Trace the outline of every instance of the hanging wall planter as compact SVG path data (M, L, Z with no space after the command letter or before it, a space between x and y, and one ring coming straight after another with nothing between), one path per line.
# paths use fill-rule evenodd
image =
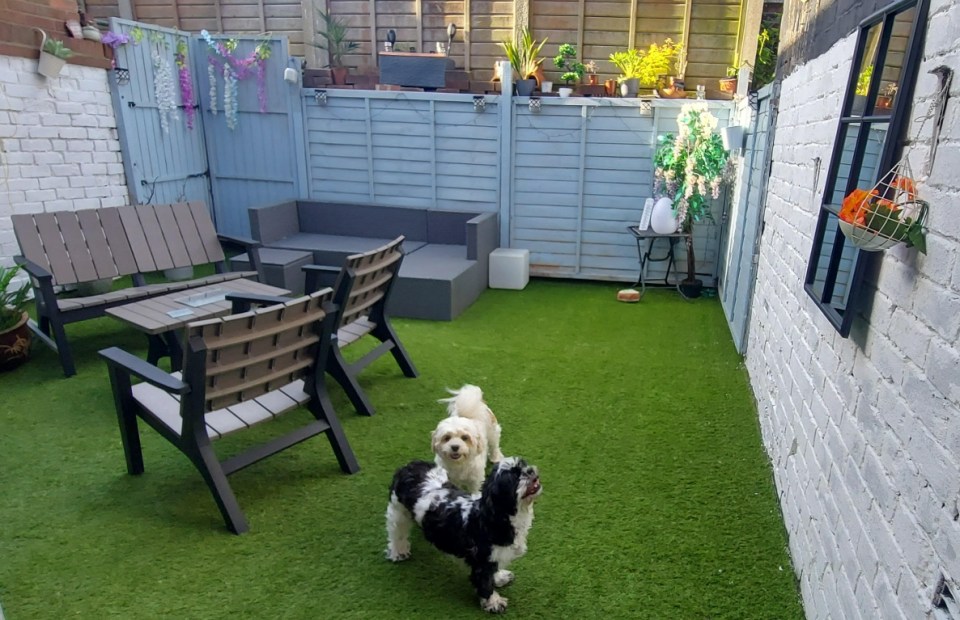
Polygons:
M728 126L721 129L720 133L723 146L725 149L730 151L737 150L743 147L744 137L743 127L739 126Z
M54 39L48 39L46 33L40 29L34 29L41 33L41 40L40 53L38 67L38 73L48 78L55 78L59 76L65 64L67 59L73 55L73 51L66 47L62 41Z
M905 159L895 165L871 190L855 189L844 198L838 217L839 227L853 246L866 251L883 251L905 242L922 253L926 253L924 225L928 211L928 203L918 198L909 163Z

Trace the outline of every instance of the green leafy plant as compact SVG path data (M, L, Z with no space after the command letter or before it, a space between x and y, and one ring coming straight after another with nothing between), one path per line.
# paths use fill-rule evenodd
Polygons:
M869 64L861 70L857 81L855 93L856 95L865 96L868 94L870 84L874 69L873 64Z
M582 79L585 72L585 66L583 63L576 61L577 54L576 49L572 44L561 44L558 49L558 55L554 57L553 61L555 66L563 72L561 78L568 84L577 82Z
M660 136L654 156L654 193L672 199L674 213L683 232L692 233L694 223L703 220L713 221L709 200L719 198L720 186L730 178L729 153L723 146L721 137L715 132L718 122L705 103L683 105L677 120L679 133ZM695 281L695 260L692 237L687 237L687 281Z
M534 39L530 31L526 30L518 40L506 40L499 43L517 76L517 79L529 79L534 77L544 60L539 57L543 45L547 42L546 38L539 42Z
M643 60L643 53L636 49L627 49L629 50L616 52L612 53L609 58L611 63L619 70L621 75L617 77L618 82L635 78L639 79Z
M74 52L69 48L64 45L63 41L50 38L45 41L43 45L43 51L64 60L73 56Z
M347 40L347 25L341 20L317 8L317 12L323 23L323 29L317 33L324 38L325 42L315 43L314 46L327 51L329 56L329 67L344 67L343 60L344 56L358 49L360 45L355 41Z
M0 333L17 325L21 319L29 300L27 296L30 289L30 282L25 282L18 287L12 287L12 281L22 268L18 265L9 268L0 266Z
M617 79L621 81L637 78L642 86L654 87L661 76L669 74L680 57L683 47L681 43L675 43L668 37L662 44L652 43L647 50L629 49L625 51L615 52L610 55L610 62L616 66L621 74ZM680 69L686 69L678 64L678 75Z
M753 90L759 89L775 80L780 32L778 27L779 19L779 13L770 17L764 16L758 38L758 44L753 73Z

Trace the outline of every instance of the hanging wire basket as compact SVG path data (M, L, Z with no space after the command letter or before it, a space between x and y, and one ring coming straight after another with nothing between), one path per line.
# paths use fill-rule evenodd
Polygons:
M883 251L904 242L921 247L923 243L923 228L929 208L928 203L918 198L912 173L908 161L904 159L899 162L870 190L855 189L845 197L839 215L839 225L842 232L855 247L867 251Z
M114 70L116 80L118 85L125 85L129 84L130 80L130 70L126 68L120 67L115 67Z

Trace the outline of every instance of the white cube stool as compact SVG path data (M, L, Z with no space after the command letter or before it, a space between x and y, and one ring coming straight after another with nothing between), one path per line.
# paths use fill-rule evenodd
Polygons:
M522 290L529 283L529 250L514 248L499 248L492 251L489 257L489 288Z

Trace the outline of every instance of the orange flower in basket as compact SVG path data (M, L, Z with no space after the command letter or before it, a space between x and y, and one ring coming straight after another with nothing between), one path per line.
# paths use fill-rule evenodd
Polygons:
M916 189L914 181L910 177L897 176L894 180L893 185L895 188L907 194L907 199L911 201L916 199Z
M865 190L857 188L853 190L843 199L841 208L839 214L840 219L851 224L855 224L863 226L867 223L865 217L869 209L860 207L866 201L877 195L876 190Z

